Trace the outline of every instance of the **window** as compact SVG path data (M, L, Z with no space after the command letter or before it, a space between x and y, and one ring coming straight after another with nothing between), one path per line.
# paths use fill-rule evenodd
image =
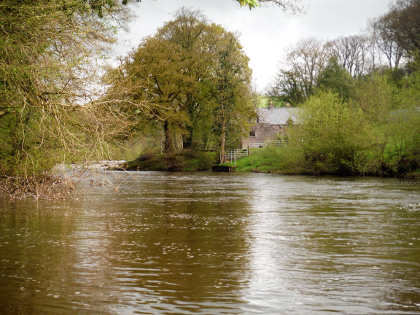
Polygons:
M251 130L250 132L250 136L253 137L255 137L255 130Z

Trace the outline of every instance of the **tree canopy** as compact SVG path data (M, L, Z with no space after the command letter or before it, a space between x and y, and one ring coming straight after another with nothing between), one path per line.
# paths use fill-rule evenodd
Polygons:
M106 79L110 86L106 97L110 100L123 100L115 105L134 115L145 116L162 124L164 135L164 152L168 153L178 151L184 147L208 148L220 145L224 148L228 131L232 134L241 134L253 112L251 101L250 82L251 72L248 66L248 58L244 55L242 48L234 34L226 31L219 25L208 23L200 13L183 9L179 12L174 20L167 23L153 36L146 38L134 52L124 60L120 67L109 72ZM228 128L235 124L235 128Z
M372 22L369 34L347 36L324 42L314 39L305 39L298 42L294 48L288 52L286 66L279 69L272 86L267 89L269 95L286 100L296 105L303 102L316 92L315 87L325 85L319 80L325 80L325 75L333 70L331 61L335 60L337 66L348 73L349 77L335 66L335 75L329 77L330 85L332 77L338 80L337 75L341 78L342 83L348 87L350 86L350 76L356 79L364 77L376 71L384 71L388 68L397 77L403 75L400 71L408 71L408 64L418 62L420 54L420 0L396 0L389 12ZM324 77L319 76L323 73Z
M64 156L69 156L77 144L81 144L81 138L76 136L70 127L67 115L74 111L80 101L86 98L94 71L90 66L91 57L100 51L103 43L111 41L110 19L117 17L110 14L122 13L121 7L111 0L101 1L71 0L55 1L5 0L0 3L0 160L0 170L2 174L30 173L46 169ZM39 157L44 152L45 158ZM87 128L89 124L82 124Z
M394 4L391 10L386 14L378 19L377 24L382 36L395 43L404 50L407 55L414 56L420 52L420 0L397 0Z

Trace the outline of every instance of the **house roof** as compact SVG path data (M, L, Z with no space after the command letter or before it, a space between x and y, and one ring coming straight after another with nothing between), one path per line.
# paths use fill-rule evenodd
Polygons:
M261 108L257 110L258 117L259 119L259 123L264 123L278 125L285 125L290 118L295 124L298 120L298 108L291 108L281 107L279 108L271 108L269 109L265 108Z

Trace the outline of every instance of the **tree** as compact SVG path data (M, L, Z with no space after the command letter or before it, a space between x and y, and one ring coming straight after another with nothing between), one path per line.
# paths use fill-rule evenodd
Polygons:
M125 111L140 115L145 115L156 121L161 121L164 132L164 153L171 153L181 150L185 145L189 147L194 143L198 147L200 134L216 134L215 124L219 121L215 114L223 106L222 129L227 127L227 119L235 120L234 115L241 117L241 108L246 107L249 101L244 100L238 95L248 96L250 73L248 62L235 36L217 25L208 23L199 13L182 9L174 20L167 23L153 36L145 39L138 49L123 62L120 68L110 72L107 79L111 85L107 95L110 100L117 99L122 101L117 105L126 108Z
M78 107L77 105L87 94L92 72L89 61L91 55L101 50L102 43L109 41L111 33L109 25L110 19L121 16L121 7L111 0L99 1L72 0L54 1L44 0L36 1L24 0L20 1L4 0L0 5L0 137L5 140L1 142L2 159L0 163L0 174L32 173L42 171L57 162L58 155L69 155L71 150L80 144L79 138L75 136L67 118ZM106 19L100 17L112 12L118 15Z
M337 94L342 100L347 101L350 97L352 93L353 85L353 80L350 74L343 67L338 64L336 57L331 57L326 67L322 71L319 76L317 84L318 88L325 90L329 90Z
M234 134L242 136L244 130L247 130L248 125L254 113L251 91L251 71L248 66L248 59L244 54L240 45L236 37L231 33L221 32L221 36L219 44L217 48L217 61L214 75L213 86L216 105L215 111L216 115L216 122L215 129L220 138L220 162L225 163L225 155L227 135L231 134L231 140Z
M103 43L112 40L112 26L124 22L124 6L130 0L41 0L37 1L25 0L2 0L0 6L0 139L1 158L0 163L0 175L33 172L42 172L65 156L66 158L80 149L92 152L91 142L87 147L80 139L91 139L94 133L102 139L108 131L104 131L104 121L107 127L116 126L120 124L110 124L111 116L103 118L94 116L98 111L87 106L82 111L78 104L88 102L93 97L90 92L93 80L91 62L91 57L99 52ZM285 9L294 7L297 1L281 0L237 0L241 5L253 8L265 2L272 3ZM81 116L89 117L90 124L78 122L73 118L76 111ZM91 135L86 137L80 134L82 130ZM44 152L44 156L40 156L40 152Z
M314 93L316 87L319 74L325 67L329 59L328 51L325 47L322 42L314 39L307 39L299 42L287 55L287 69L280 69L272 88L269 93L271 96L280 97L295 104L299 103L305 100Z
M335 57L338 64L348 71L352 77L359 77L366 74L374 68L374 59L372 53L372 42L369 37L361 35L352 35L354 36L341 37L325 44L326 48L329 52L329 56Z
M288 70L280 69L275 78L273 85L268 89L267 93L270 97L274 97L285 101L292 104L300 104L304 101L306 97L300 81L296 74L292 71Z
M397 70L404 55L404 51L400 45L396 41L390 24L391 20L389 16L383 16L375 21L372 25L372 35L376 46L379 50L385 57L388 63L388 67L391 69Z
M390 83L387 77L378 73L372 73L372 74L363 79L358 81L354 90L353 101L362 109L369 121L381 123L385 120L392 108L396 106L395 101L393 96L396 92L394 88Z
M302 122L298 129L297 139L301 139L297 145L301 146L304 152L305 158L315 173L332 173L346 175L358 173L361 166L361 160L363 153L371 144L369 135L370 131L368 123L364 119L363 113L359 108L352 106L345 102L335 93L329 91L327 92L322 92L311 97L303 104L303 111L301 117Z
M401 50L402 49L408 57L414 57L420 52L420 0L397 0L389 12L377 20L376 24L382 39L390 44L395 42Z

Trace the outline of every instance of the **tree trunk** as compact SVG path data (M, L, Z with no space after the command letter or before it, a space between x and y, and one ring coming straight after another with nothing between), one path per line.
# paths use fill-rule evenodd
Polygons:
M164 124L164 148L163 152L166 154L175 152L175 148L173 136L172 131L170 127L170 125L168 121L165 121Z
M191 126L187 128L187 132L188 132L183 138L183 148L188 149L194 148L193 147L193 130L194 130L192 126Z
M222 164L226 162L225 155L226 134L226 121L224 118L222 123L221 138L220 155L220 163Z
M183 138L181 134L177 133L177 129L174 125L167 121L165 121L163 126L164 130L164 144L163 153L167 154L178 153L182 151L183 149Z

